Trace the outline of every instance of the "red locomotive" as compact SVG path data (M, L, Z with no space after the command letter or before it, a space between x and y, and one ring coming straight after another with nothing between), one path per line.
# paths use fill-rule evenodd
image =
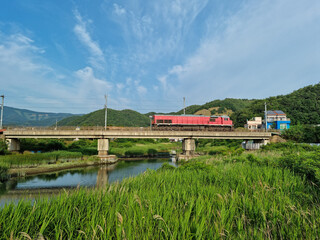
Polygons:
M172 130L195 131L199 131L203 130L210 131L233 131L233 124L232 120L230 120L229 116L213 116L191 115L154 115L152 118L152 129L157 130Z

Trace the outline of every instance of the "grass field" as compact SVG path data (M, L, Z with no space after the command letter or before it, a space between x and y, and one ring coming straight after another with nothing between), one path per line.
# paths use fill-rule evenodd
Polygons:
M134 178L127 179L120 183L113 184L98 190L81 189L74 191L67 191L57 198L37 200L34 204L24 201L6 206L0 210L0 229L2 239L31 238L43 237L51 239L196 239L315 239L320 237L320 196L318 182L317 150L313 151L303 151L291 156L278 151L265 151L258 154L242 154L238 156L204 156L175 168L169 165L165 165L157 171L150 170Z
M27 154L20 154L6 155L0 156L0 165L9 167L10 168L22 167L29 166L38 166L44 164L51 164L70 159L80 159L83 157L82 153L78 152L58 151L52 151L54 152Z

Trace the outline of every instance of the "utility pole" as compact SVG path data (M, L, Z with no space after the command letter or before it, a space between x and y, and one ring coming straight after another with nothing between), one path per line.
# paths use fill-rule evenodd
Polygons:
M184 110L184 116L185 114L185 107L186 109L185 104L185 97L183 97Z
M0 129L4 128L3 127L3 115L4 101L4 95L2 95L0 96L2 99L1 110L0 125Z
M154 117L150 115L149 117L150 119L150 131L152 131L152 117Z
M267 133L267 105L265 101L265 130Z
M105 95L105 127L104 128L106 132L107 129L107 99L108 95Z

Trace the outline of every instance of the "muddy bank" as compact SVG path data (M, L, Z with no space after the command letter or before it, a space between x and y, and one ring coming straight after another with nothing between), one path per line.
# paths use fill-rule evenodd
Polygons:
M92 166L101 165L105 165L98 161L93 161L89 162L72 162L55 164L45 165L40 165L36 167L19 168L15 168L9 169L8 174L9 174L11 178L29 176L45 173L48 173L57 171L70 169L77 168Z

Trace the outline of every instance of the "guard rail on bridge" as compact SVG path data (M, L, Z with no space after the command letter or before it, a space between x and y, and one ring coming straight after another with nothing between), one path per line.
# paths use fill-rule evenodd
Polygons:
M76 139L82 138L93 139L98 139L98 151L101 159L107 159L109 147L109 139L118 138L160 138L183 139L182 146L184 160L192 157L195 151L195 139L235 139L252 140L256 143L265 144L269 141L272 135L270 132L240 132L236 131L228 132L194 131L154 131L144 128L130 128L130 130L125 129L95 130L63 130L59 129L55 130L49 129L35 129L9 129L3 132L4 136L9 140L9 149L12 151L20 151L20 143L19 139L24 138L53 138Z

